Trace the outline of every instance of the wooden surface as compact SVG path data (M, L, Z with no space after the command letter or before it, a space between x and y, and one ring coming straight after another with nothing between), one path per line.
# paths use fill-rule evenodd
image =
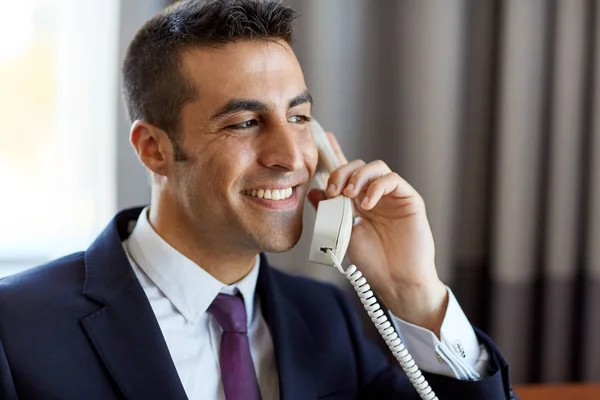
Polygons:
M515 385L514 389L521 400L600 400L600 384L567 384L563 385Z

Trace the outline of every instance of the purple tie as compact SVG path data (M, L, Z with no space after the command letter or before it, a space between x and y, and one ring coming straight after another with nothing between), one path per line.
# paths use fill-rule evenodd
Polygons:
M222 328L222 332L220 352L220 361L221 377L226 399L231 400L260 400L261 396L251 356L249 342L247 334L247 319L243 300L237 296L218 294L208 310L215 318Z

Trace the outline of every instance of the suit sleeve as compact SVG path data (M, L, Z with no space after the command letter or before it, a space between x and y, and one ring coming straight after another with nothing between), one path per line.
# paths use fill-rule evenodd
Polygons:
M1 340L0 342L0 399L7 400L17 400L17 395L8 361Z
M397 363L390 363L380 348L366 337L362 331L361 324L355 311L343 294L339 289L333 289L339 304L345 314L352 339L359 369L357 380L360 388L360 399L419 399L418 395L408 379ZM489 362L487 368L487 377L477 381L464 381L445 376L424 372L425 377L436 394L440 399L449 398L458 398L466 400L498 400L517 399L509 381L508 364L489 337L479 330L474 328L479 341L486 346L489 354Z

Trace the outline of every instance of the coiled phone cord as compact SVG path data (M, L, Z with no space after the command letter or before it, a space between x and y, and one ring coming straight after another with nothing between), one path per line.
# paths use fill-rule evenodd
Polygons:
M327 248L325 250L330 257L336 268L349 280L359 297L367 313L380 334L421 398L424 400L438 400L437 397L398 335L385 313L381 308L369 286L366 279L354 264L344 271L340 262L331 249Z

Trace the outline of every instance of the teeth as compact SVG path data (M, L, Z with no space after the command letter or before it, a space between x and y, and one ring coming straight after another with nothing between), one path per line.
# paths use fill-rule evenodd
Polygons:
M250 195L254 197L268 199L277 201L278 200L284 200L290 197L293 193L293 188L289 187L285 189L267 189L265 190L261 189L257 189L249 190L245 191L245 194Z

